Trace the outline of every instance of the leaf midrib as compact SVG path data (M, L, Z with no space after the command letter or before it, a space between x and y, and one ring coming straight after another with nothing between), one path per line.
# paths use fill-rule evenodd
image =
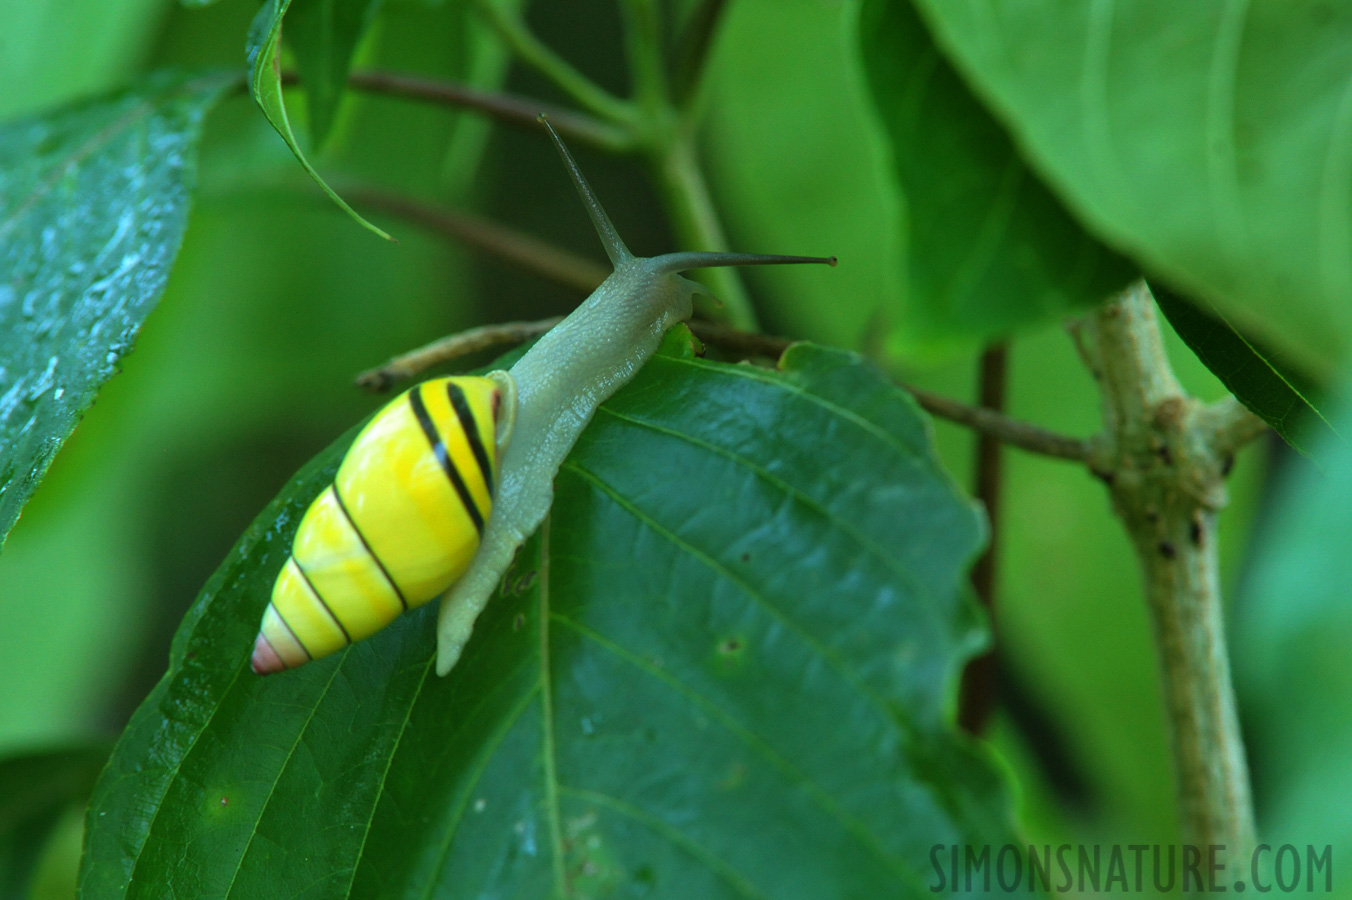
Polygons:
M695 708L707 714L748 749L807 791L824 813L833 819L865 849L895 875L910 883L919 896L922 886L914 871L905 860L890 855L867 826L837 804L826 790L779 752L769 740L740 725L733 715L696 691L600 634L559 614L554 614L554 621L568 627L600 648L665 685Z

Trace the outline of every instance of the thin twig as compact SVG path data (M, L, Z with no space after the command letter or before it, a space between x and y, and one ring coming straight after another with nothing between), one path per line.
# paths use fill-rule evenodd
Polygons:
M989 529L986 549L973 566L970 579L979 603L987 612L993 636L993 645L966 665L961 682L958 716L960 726L970 734L979 735L984 731L995 708L999 693L998 670L994 640L996 571L1000 532L1002 472L1002 444L994 435L978 433L976 455L975 496L985 507ZM1006 405L1008 357L1008 345L1002 343L989 348L981 356L979 402L980 406L1002 414Z
M610 273L606 267L523 232L472 214L436 207L405 196L368 187L346 188L345 194L360 205L391 214L444 234L565 286L590 294Z
M521 343L546 332L560 321L561 316L543 320L503 323L479 327L445 337L392 359L383 366L361 373L355 380L357 385L375 392L386 392L396 383L413 377L437 365L489 348Z
M776 361L793 342L787 339L739 329L720 323L696 319L687 323L694 335L703 342L717 346L743 358L761 357Z
M416 100L454 108L476 110L506 123L536 131L540 129L537 116L546 112L551 123L560 134L612 152L629 152L636 142L630 130L613 125L587 114L566 109L528 97L503 92L482 90L459 82L428 79L399 73L367 70L353 73L349 79L349 86L363 91ZM294 83L295 77L291 72L284 76L284 83Z
M913 395L922 408L934 415L991 435L1002 442L1036 454L1086 463L1089 458L1092 446L1089 440L1061 435L1031 424L1010 418L989 409L968 406L945 396L911 386L902 386Z
M541 320L511 322L479 327L445 337L392 359L383 366L362 373L355 378L358 385L377 392L384 392L398 382L415 376L434 367L485 349L521 343L545 333L561 320L561 316ZM717 324L697 321L688 324L701 340L732 348L747 355L777 358L789 344L786 340L726 328Z
M549 331L560 319L552 318L531 322L516 322L485 326L446 337L393 359L383 366L363 373L356 380L362 386L376 390L386 390L396 382L412 377L431 367L482 349L521 342ZM1011 419L993 410L971 406L941 395L908 385L900 385L913 396L921 407L932 414L991 435L996 439L1032 453L1084 462L1090 454L1090 442L1057 434L1030 424ZM692 332L702 341L755 355L776 358L794 342L787 339L740 331L718 324L696 320L689 323Z
M995 439L1033 453L1082 462L1089 460L1091 449L1090 441L1061 435L1033 425L1009 418L996 410L971 406L943 395L903 383L902 388L910 393L921 407L931 414L991 435ZM695 336L708 343L749 352L754 355L777 358L794 342L789 339L742 331L725 326L696 320L689 323Z

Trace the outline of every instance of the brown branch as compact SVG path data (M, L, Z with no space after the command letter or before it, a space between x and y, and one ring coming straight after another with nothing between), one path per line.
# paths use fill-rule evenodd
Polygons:
M606 267L527 234L479 216L429 205L409 197L369 187L345 187L344 193L355 203L370 209L377 209L446 235L563 285L589 294L611 273Z
M995 436L982 431L977 438L975 496L985 507L989 528L988 544L974 565L971 574L971 583L979 601L991 620L993 643L984 653L970 661L963 672L959 702L959 725L969 733L977 736L984 731L995 708L999 694L998 671L994 641L994 618L997 553L999 547L1002 471L1002 445ZM1006 404L1008 359L1008 344L998 344L986 350L981 357L979 402L982 407L1002 414Z
M1185 393L1174 376L1163 347L1152 298L1144 281L1139 281L1088 316L1082 330L1104 406L1104 432L1091 465L1109 486L1116 512L1123 521L1140 562L1160 660L1185 842L1196 846L1222 845L1227 867L1243 868L1256 841L1249 777L1226 650L1218 560L1217 515L1226 502L1225 477L1231 453L1217 442L1214 411ZM1244 424L1243 415L1220 418Z
M1012 419L992 410L969 406L942 395L911 386L904 386L916 399L920 406L930 413L981 432L990 434L1002 442L1036 454L1085 463L1089 459L1092 445L1089 440L1061 435L1031 424Z
M793 342L787 339L739 329L720 323L697 319L687 323L693 334L703 342L717 346L745 358L761 357L776 361Z
M1082 462L1089 460L1090 442L1061 435L1009 418L994 410L971 406L941 395L908 385L900 385L913 396L921 407L932 414L988 434L1000 441L1033 453ZM473 352L495 346L518 343L548 331L560 319L552 318L533 322L516 322L485 326L447 337L395 358L383 366L363 373L356 378L359 385L375 390L385 390L398 381L412 377L429 368ZM688 324L695 336L708 343L737 350L751 355L778 358L793 342L787 339L751 333L696 319Z
M411 378L432 367L482 350L505 345L518 344L544 333L561 321L561 316L548 319L526 322L511 322L479 327L448 336L392 359L383 366L361 373L355 380L357 385L376 392L385 392L397 382Z
M459 82L431 79L400 73L375 70L352 72L348 82L349 87L367 92L425 102L440 106L481 112L507 124L539 131L538 116L545 112L559 134L614 152L626 152L634 148L634 138L627 130L607 123L587 114L566 109L531 98L504 92L483 90ZM284 85L297 85L300 79L295 72L285 72L282 79Z
M942 395L909 385L902 385L927 412L992 436L999 441L1033 453L1081 462L1088 461L1091 450L1091 441L1061 435L1033 425L1009 418L994 409L970 406ZM749 332L722 325L697 320L688 323L695 336L706 342L757 356L778 358L793 342L788 339Z

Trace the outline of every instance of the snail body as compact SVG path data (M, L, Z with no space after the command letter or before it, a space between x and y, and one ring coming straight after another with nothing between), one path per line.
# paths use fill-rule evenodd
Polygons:
M551 506L555 474L600 405L633 377L656 352L667 329L692 315L694 295L706 289L679 274L690 269L718 266L805 263L835 264L834 258L725 253L682 252L647 258L634 256L624 244L563 143L545 121L615 269L575 311L537 341L508 371L495 371L479 379L483 399L474 419L482 436L491 424L495 485L484 482L491 504L480 534L461 531L451 539L464 548L472 538L475 548L465 566L443 567L440 574L456 569L439 611L436 671L443 676L454 666L470 636L474 622L491 597L521 544L541 525ZM328 492L316 500L297 532L296 547L300 548L309 518ZM259 642L280 629L265 616ZM295 580L284 566L275 588L271 614L284 579ZM402 396L378 413L373 424L403 402ZM398 473L389 479L389 490L403 490ZM331 632L327 646L344 647ZM401 458L391 462L391 468L411 464ZM253 667L260 672L257 648Z

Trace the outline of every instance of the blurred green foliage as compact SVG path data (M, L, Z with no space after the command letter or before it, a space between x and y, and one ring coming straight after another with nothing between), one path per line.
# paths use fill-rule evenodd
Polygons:
M468 325L566 312L579 298L398 221L380 220L401 242L386 245L357 228L314 190L255 106L242 96L223 103L208 122L198 200L168 290L123 367L64 449L0 557L0 756L72 739L116 734L164 670L170 638L186 607L242 531L300 466L380 402L351 388L351 375L403 350ZM965 398L973 394L971 350L936 358L895 329L909 296L902 268L907 208L858 58L857 3L820 0L739 0L730 4L708 73L706 153L716 199L738 249L838 253L836 272L752 272L747 278L767 329L866 351L906 381ZM1033 839L1165 842L1178 836L1156 667L1133 558L1101 486L1077 467L1009 452L1000 567L998 639L1021 713L1001 717L991 738L1021 789L1025 828ZM1236 644L1259 799L1282 829L1327 842L1350 793L1338 775L1337 718L1348 702L1335 651L1350 629L1338 609L1346 579L1331 571L1310 577L1306 604L1285 604L1274 587L1236 610L1245 638ZM336 183L372 184L477 209L586 255L600 256L547 145L470 116L367 95L347 95L316 165ZM226 0L192 11L158 0L0 5L0 34L7 34L0 113L7 118L115 87L149 67L239 66L255 0ZM561 98L534 74L506 69L504 53L457 3L389 2L359 52L362 63L490 84L506 75L511 88L556 102ZM1063 333L1045 325L1013 343L1011 414L1068 433L1087 436L1099 427L1095 388ZM605 86L625 87L618 14L607 0L580 0L533 9L530 20L556 49ZM1135 190L1083 181L1095 167L1058 154L1059 125L1023 116L1034 104L1023 94L1000 98L999 110L1072 210L1090 220L1097 203L1127 203ZM648 253L673 243L641 168L581 150L581 162L634 250ZM1242 573L1274 446L1247 450L1234 473L1221 538L1227 592ZM1321 304L1341 276L1316 260L1296 274L1315 281L1283 346L1312 335L1311 367L1329 370L1347 333L1336 303ZM1121 239L1173 274L1198 247L1142 228ZM1297 528L1306 516L1330 526L1301 532L1312 542L1333 532L1344 488L1333 480L1323 511L1294 506L1264 528ZM939 422L936 441L949 471L964 484L971 468L971 433ZM1185 387L1207 400L1223 388L1171 333L1169 348ZM1259 231L1277 248L1311 247L1285 210ZM1223 228L1195 284L1215 291L1214 259L1245 259ZM1286 671L1273 660L1297 658L1317 633L1333 647ZM1285 704L1296 695L1325 727L1303 728ZM995 94L976 49L963 49L967 71ZM1315 494L1318 476L1305 471L1288 490ZM1281 312L1262 303L1249 320L1268 327ZM949 32L952 25L938 3L924 5ZM306 116L303 97L286 97L294 118ZM1258 217L1270 195L1240 201ZM1054 92L1055 77L1020 90ZM1184 109L1172 122L1207 119ZM1145 96L1141 109L1172 104Z
M1213 302L1242 328L1297 364L1328 380L1346 363L1351 346L1352 215L1349 211L1349 96L1346 88L1352 39L1352 6L1325 0L1285 2L1077 4L1054 0L994 5L980 0L916 0L949 55L1007 125L1034 167L1056 186L1084 223L1166 281Z
M1352 576L1347 548L1352 540L1352 518L1348 514L1348 499L1352 494L1352 447L1335 435L1324 435L1315 451L1323 469L1293 465L1280 474L1272 509L1255 536L1253 564L1240 592L1235 643L1237 685L1249 711L1250 752L1259 772L1254 784L1260 806L1266 812L1264 838L1276 847L1289 843L1301 848L1332 845L1334 862L1352 853L1352 822L1346 812L1352 792L1352 668L1348 664L1348 639L1352 632L1352 605L1347 592ZM1352 411L1345 407L1334 418L1333 426L1345 435L1352 427ZM1335 893L1347 895L1346 874L1333 869ZM1315 880L1315 890L1323 890L1323 878Z

